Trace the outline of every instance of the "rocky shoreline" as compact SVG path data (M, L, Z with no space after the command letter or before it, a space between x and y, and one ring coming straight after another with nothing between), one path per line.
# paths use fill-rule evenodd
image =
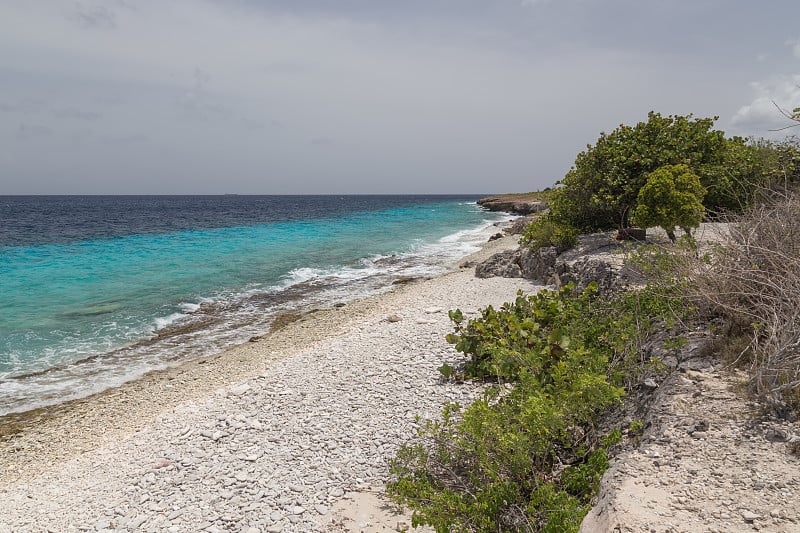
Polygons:
M468 402L482 391L480 386L440 382L436 368L462 359L443 339L451 327L446 311L457 306L473 317L479 308L508 301L518 289L531 292L574 276L580 284L602 273L609 290L634 281L627 277L612 235L583 236L577 250L530 258L516 246L517 236L500 236L464 262L460 270L434 279L403 284L386 294L310 314L265 337L214 357L159 372L91 398L0 420L0 531L329 531L401 531L409 528L410 519L381 498L388 460L417 427L416 415L436 417L443 401ZM766 418L743 394L742 376L716 360L707 334L702 332L678 355L663 358L672 369L663 382L644 381L628 404L626 417L643 422L643 431L614 457L602 481L599 500L582 524L582 533L769 531L787 532L800 530L800 426L795 422ZM698 236L712 238L719 229L708 225Z
M217 357L154 374L114 390L18 421L0 443L0 531L371 531L407 527L408 520L372 506L363 523L356 523L355 505L366 493L378 491L388 478L387 462L399 445L414 434L417 415L436 417L443 402L455 400L465 403L479 393L481 387L441 383L436 368L444 363L456 364L461 358L443 339L451 327L446 310L457 307L474 314L482 306L502 304L519 289L530 292L540 288L527 280L499 278L480 280L467 268L437 278L399 286L389 293L309 315L262 340L235 348ZM494 240L469 260L478 261L516 244L515 236Z

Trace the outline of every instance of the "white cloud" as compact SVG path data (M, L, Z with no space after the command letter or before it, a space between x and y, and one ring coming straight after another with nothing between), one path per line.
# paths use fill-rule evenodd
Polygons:
M794 124L786 115L791 114L795 108L800 107L800 74L781 74L762 81L750 83L754 97L750 103L740 107L733 116L730 122L734 129L733 133L741 135L753 135L759 137L780 138L787 134L784 128ZM800 59L800 39L790 39L785 41L785 46L790 47L794 57ZM762 56L758 56L760 63Z
M775 137L783 134L770 130L778 130L792 123L782 114L781 110L789 112L795 108L800 107L800 74L788 76L780 76L765 82L756 82L751 84L756 96L752 102L741 107L732 118L731 123L736 129L738 134Z

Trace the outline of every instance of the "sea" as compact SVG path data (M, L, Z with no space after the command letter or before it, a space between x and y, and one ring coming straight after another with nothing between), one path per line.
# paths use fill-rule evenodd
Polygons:
M434 276L446 272L498 230L493 224L511 217L486 211L475 204L476 196L221 196L0 196L0 415L33 409L84 397L137 378L149 371L212 355L269 331L271 322L280 314L329 307L390 289L397 281Z

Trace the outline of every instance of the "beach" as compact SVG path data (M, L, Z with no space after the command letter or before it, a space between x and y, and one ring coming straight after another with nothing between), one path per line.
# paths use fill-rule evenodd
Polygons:
M426 419L436 419L444 402L468 403L483 392L480 384L443 382L437 369L444 364L456 365L465 357L444 341L452 326L446 311L459 307L469 319L487 305L499 305L514 298L517 289L529 293L543 288L524 278L476 278L474 264L517 245L517 236L507 236L485 243L480 251L453 264L449 274L393 285L391 291L309 312L275 331L221 353L162 370L86 398L0 419L0 531L292 532L313 531L333 533L411 530L411 516L382 496L389 477L388 462ZM797 422L759 417L756 404L743 395L745 376L690 345L681 368L670 375L631 407L646 428L639 440L612 458L593 509L583 523L581 532L608 531L794 531L800 518L797 502Z
M362 501L352 495L378 493L388 477L388 461L400 445L414 435L419 416L434 418L445 401L466 403L481 391L480 385L443 383L436 369L444 363L454 364L464 358L443 340L452 327L446 311L457 307L474 317L478 309L512 300L518 288L528 293L541 288L526 280L501 278L476 279L470 265L435 278L397 285L390 292L307 314L275 332L217 355L148 374L140 379L84 399L0 419L0 531L283 531L348 530L341 503ZM481 251L461 261L464 266L516 245L516 237L505 237L486 244Z

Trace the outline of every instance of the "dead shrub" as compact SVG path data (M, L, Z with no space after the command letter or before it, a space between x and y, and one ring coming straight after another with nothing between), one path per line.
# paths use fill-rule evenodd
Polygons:
M750 333L750 343L740 352L748 355L738 362L749 365L750 375L749 391L778 410L784 410L787 403L799 406L800 394L800 197L795 193L772 193L747 213L729 221L728 229L705 258L690 263L684 262L687 294L726 320L731 328Z

